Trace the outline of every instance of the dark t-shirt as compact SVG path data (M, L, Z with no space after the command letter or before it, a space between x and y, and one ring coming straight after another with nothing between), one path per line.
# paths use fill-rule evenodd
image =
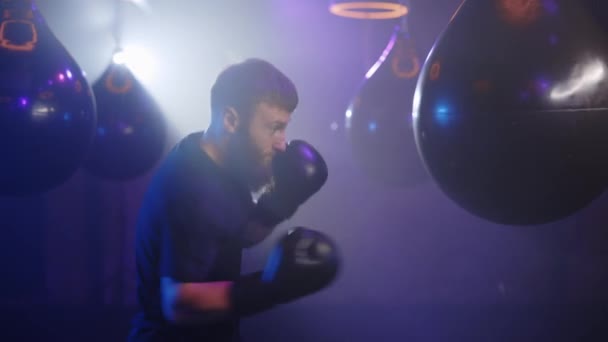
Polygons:
M170 277L179 282L206 282L235 280L240 274L241 254L242 248L239 237L245 226L249 212L254 206L251 194L247 188L234 180L216 164L199 147L202 131L187 136L172 149L152 179L142 204L137 222L135 242L138 298L141 309L134 319L129 341L238 341L238 319L228 319L220 323L177 326L166 321L162 313L160 285L161 277Z

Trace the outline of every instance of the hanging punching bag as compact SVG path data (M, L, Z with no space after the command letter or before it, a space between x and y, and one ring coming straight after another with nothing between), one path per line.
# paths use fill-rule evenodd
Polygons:
M72 176L82 161L93 136L96 122L95 100L90 87L80 67L51 31L32 0L1 0L0 8L0 195L28 195L44 192L62 183Z
M94 83L93 88L97 101L98 115L98 127L90 150L83 164L84 168L93 175L108 180L124 181L139 177L152 168L161 156L165 145L167 132L164 117L154 100L125 64L111 63L99 79Z
M412 101L422 63L419 58L410 34L403 26L397 26L381 56L368 72L346 113L346 127L355 158L363 171L373 179L387 186L413 186L426 180L428 176L417 151L412 126Z
M419 151L429 172L446 195L470 213L497 223L513 225L543 224L565 218L586 206L606 189L608 174L608 36L605 27L581 0L522 1L495 0L465 0L430 52L420 77L414 100L414 130Z

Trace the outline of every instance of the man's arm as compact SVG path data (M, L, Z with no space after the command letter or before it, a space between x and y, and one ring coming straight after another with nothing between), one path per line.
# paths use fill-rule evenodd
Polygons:
M217 281L209 282L207 276L214 267L220 246L218 241L225 240L232 240L239 243L245 248L257 244L269 235L275 227L259 223L255 209L251 212L244 229L231 231L229 228L223 231L200 228L209 226L209 213L202 204L205 198L192 196L185 200L181 198L174 201L171 207L171 223L164 226L161 246L161 281L160 288L163 314L166 320L175 324L192 324L219 321L232 314L231 295L231 289L234 283L230 281ZM205 192L201 189L197 194Z
M161 281L162 303L163 313L166 319L175 324L194 324L214 321L223 319L229 315L231 310L230 293L232 282L225 281L219 282L183 283L176 282L168 277L164 277Z
M221 320L233 314L232 293L234 282L228 281L206 282L179 282L168 276L164 276L161 280L162 307L165 319L175 324L194 324ZM272 233L278 222L274 224L261 224L254 214L243 232L242 241L243 247L247 248L259 243ZM259 277L259 273L242 278L243 283ZM175 240L175 235L170 240ZM166 251L170 250L169 246Z
M293 216L300 206L321 189L327 180L328 176L327 164L319 152L311 145L301 140L289 142L285 151L277 154L273 160L273 182L259 198L249 218L243 235L245 248L254 245L267 237L274 229L278 225Z
M163 311L168 320L176 324L195 324L205 322L211 322L231 316L247 316L267 310L277 305L286 303L319 291L329 285L336 277L340 263L337 249L332 240L320 232L300 227L284 236L271 254L264 270L243 276L234 282L177 283L168 278L163 278L161 287L163 295Z
M201 214L202 210L196 210L202 199L196 198L189 201L175 200L170 208L171 221L162 228L160 259L160 290L162 311L166 320L174 324L183 325L210 322L225 316L229 308L226 293L230 284L226 282L208 282L208 277L215 265L220 249L218 239L210 230L201 228L207 225L206 218Z
M259 273L243 277L236 282L198 282L190 275L204 273L213 257L208 255L202 255L197 249L209 248L204 244L205 236L195 229L193 233L187 228L185 233L182 229L170 229L165 239L167 244L164 253L165 258L162 284L163 309L168 320L179 323L210 321L233 314L240 315L246 312L257 312L272 306L272 290L261 281ZM241 239L243 246L251 246L266 238L276 226L293 215L301 204L305 202L325 184L328 176L327 166L321 155L310 145L303 141L298 140L289 143L285 152L278 154L273 161L273 170L275 183L271 190L262 195L247 220L245 231L233 236L235 232L224 232L231 238ZM184 224L180 228L197 226L192 221L191 214L202 212L198 208L200 199L196 198L192 201L185 201L194 208L185 211L186 215L178 215ZM184 212L188 205L180 205L175 210Z

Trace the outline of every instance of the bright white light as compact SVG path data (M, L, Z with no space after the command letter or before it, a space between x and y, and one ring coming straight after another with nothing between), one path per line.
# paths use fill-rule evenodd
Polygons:
M414 92L413 101L413 106L412 117L415 121L418 118L419 114L421 100L422 92L422 83L419 81L416 88Z
M372 77L373 75L384 62L386 58L392 49L394 45L396 40L396 36L393 36L385 49L382 54L376 62L368 71L365 76L366 80Z
M118 64L124 64L126 61L126 56L124 52L125 51L117 51L113 56L113 63Z
M129 46L113 55L113 62L119 64L125 64L135 75L139 79L143 82L149 81L154 78L157 66L157 62L149 52L143 48L138 46Z
M48 107L44 105L39 104L35 104L33 107L32 116L33 116L35 120L42 120L47 118L52 110Z
M150 7L148 1L146 0L123 0L123 1L132 3L133 4L139 8L145 11L149 11Z
M572 72L571 77L566 81L556 85L552 90L550 94L550 99L557 101L567 98L573 95L581 95L585 92L592 89L605 78L606 70L606 66L599 60L595 60L581 65L577 65Z

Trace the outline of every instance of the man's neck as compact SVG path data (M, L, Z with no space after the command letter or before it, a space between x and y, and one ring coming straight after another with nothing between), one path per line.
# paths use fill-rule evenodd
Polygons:
M225 153L223 145L219 138L210 131L206 131L201 138L199 142L199 146L203 152L204 152L217 164L222 167L226 166L225 165Z
M242 179L242 175L239 175L230 170L227 164L227 160L225 142L221 138L221 137L209 129L201 138L199 142L199 146L202 152L206 153L213 162L221 168L226 170L231 176L242 181L246 183L246 180ZM263 189L252 189L251 184L246 186L253 192L259 191L263 191Z

